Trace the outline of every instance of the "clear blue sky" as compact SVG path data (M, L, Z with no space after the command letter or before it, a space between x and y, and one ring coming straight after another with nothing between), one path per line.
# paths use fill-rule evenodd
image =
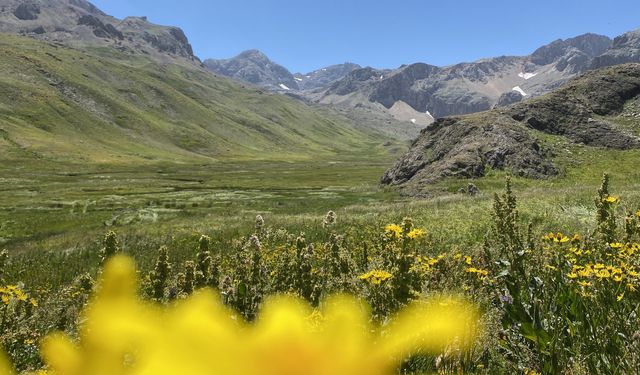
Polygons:
M566 38L589 32L599 33L613 37L629 30L640 28L640 0L547 0L525 1L503 0L324 0L180 0L94 0L93 3L107 13L120 18L130 15L147 16L154 23L179 26L184 29L199 58L227 58L247 49L257 48L293 72L306 72L328 65L348 61L380 68L393 68L405 63L420 62L443 65L501 55L526 55L542 45L559 38Z

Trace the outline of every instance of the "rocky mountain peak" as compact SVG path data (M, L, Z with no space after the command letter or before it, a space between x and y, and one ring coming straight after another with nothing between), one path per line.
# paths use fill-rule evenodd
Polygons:
M216 73L233 78L278 91L290 91L299 89L297 82L292 74L284 67L271 61L265 54L256 49L245 51L230 59L206 59L203 64L210 70Z
M129 17L122 21L106 14L89 2L84 0L0 0L0 7L6 11L0 12L0 32L25 35L38 39L79 46L110 46L140 52L163 61L178 58L197 61L190 44L183 31L176 27L169 27L152 24L146 18Z
M595 69L608 66L632 62L640 62L640 30L634 30L621 35L614 39L611 48L601 55L594 59L591 67Z
M348 62L329 66L304 74L297 72L294 76L301 90L313 90L326 88L338 80L341 79L353 71L360 68L360 65Z
M562 58L567 56L567 54L580 55L590 58L595 57L603 53L610 47L612 43L611 39L605 36L594 34L585 34L565 40L559 39L551 43L539 48L530 55L530 61L537 65L547 65L557 61Z

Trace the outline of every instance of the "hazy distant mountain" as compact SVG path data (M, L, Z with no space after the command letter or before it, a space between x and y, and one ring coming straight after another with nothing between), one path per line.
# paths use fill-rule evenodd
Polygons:
M124 52L143 53L161 60L180 58L196 61L192 48L186 36L180 28L155 25L151 23L144 17L129 17L122 20L107 15L92 4L84 0L0 0L0 32L30 36L37 39L75 46L95 46L99 47L110 46L117 48Z
M300 73L296 73L294 76L301 90L310 90L326 88L336 81L341 79L353 71L360 68L362 66L347 62L342 64L333 65L304 74Z
M483 111L497 105L506 105L549 92L577 74L590 68L595 58L608 51L613 43L608 37L594 34L585 34L574 38L555 41L534 51L531 55L522 57L505 56L485 59L471 63L463 63L446 67L439 67L422 63L406 65L394 70L380 70L365 68L355 70L342 79L336 82L320 95L316 95L312 98L320 103L366 106L388 112L396 117L409 118L413 122L430 122L439 117Z
M297 82L292 74L284 67L273 62L263 53L257 50L247 50L232 58L216 60L217 59L207 59L203 62L207 68L216 73L239 80L244 81L273 90L282 91L299 90Z

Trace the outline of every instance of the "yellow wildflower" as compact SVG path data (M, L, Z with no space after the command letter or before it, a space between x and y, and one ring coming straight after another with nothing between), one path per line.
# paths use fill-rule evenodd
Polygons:
M476 274L480 279L487 277L489 273L487 270L482 269L478 269L474 267L470 267L466 269L465 272L470 273Z
M597 271L596 270L595 276L602 279L611 277L611 274L609 270L605 269L601 269Z
M386 271L382 270L372 270L368 272L359 276L361 280L367 281L374 285L378 285L387 280L392 278L392 274Z
M637 290L636 288L633 284L629 283L627 283L626 287L629 291L634 292Z
M464 260L465 264L470 265L472 264L472 260L471 256L468 256L468 255L464 257Z
M26 293L24 291L20 290L16 290L15 295L17 299L24 302L27 301L28 297Z
M622 293L617 296L617 300L618 302L622 300L624 297L625 293L624 292Z
M403 232L403 228L399 225L395 224L390 224L385 226L385 231L387 236L394 239L400 238Z
M426 231L423 229L417 228L412 230L406 235L411 239L415 239L423 237L426 235Z
M618 203L620 200L620 198L616 196L609 196L605 198L604 197L603 202L608 203L613 203L611 204Z
M615 282L622 282L623 280L623 276L621 275L616 275L612 277Z
M343 296L332 297L322 304L321 319L308 320L313 311L306 303L289 296L267 299L257 322L251 325L236 320L234 312L225 308L209 290L201 291L171 307L163 308L143 302L136 298L135 268L130 258L115 256L105 267L101 284L96 296L84 312L78 345L64 334L52 334L42 344L42 357L50 370L57 375L91 375L246 374L294 374L309 373L314 375L345 374L394 374L400 360L412 353L421 352L436 354L446 349L463 350L474 341L478 319L477 311L464 302L453 298L439 298L410 304L393 317L384 329L384 338L372 324L366 308L355 299ZM122 358L129 353L135 353L135 362L123 363ZM0 370L9 370L0 359Z
M613 243L612 244L611 242L610 247L614 249L618 249L624 247L624 244L617 242Z
M546 264L545 267L546 268L556 271L558 270L557 267L554 266L549 264Z
M578 276L578 274L574 272L570 272L572 273L567 274L567 277L571 279L576 279Z
M579 281L576 283L582 287L587 287L593 285L589 282L583 281Z

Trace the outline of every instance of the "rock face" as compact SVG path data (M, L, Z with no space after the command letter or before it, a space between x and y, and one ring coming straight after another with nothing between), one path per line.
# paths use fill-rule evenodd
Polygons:
M27 35L38 39L76 46L114 46L120 49L143 53L159 60L185 59L199 64L199 60L193 55L193 51L185 35L179 28L161 26L150 23L146 18L130 17L124 20L120 20L105 14L92 4L84 0L0 0L0 8L13 11L0 13L0 32Z
M504 93L499 97L497 102L494 107L503 107L520 102L523 100L524 96L520 93L514 90Z
M424 129L406 154L384 174L381 180L382 184L419 186L437 181L447 177L482 177L488 168L509 170L516 175L537 178L552 176L558 172L551 160L552 152L543 148L536 138L537 132L567 137L570 141L591 146L621 149L640 148L640 139L607 119L620 113L627 102L640 99L640 64L627 64L585 73L554 92L502 109L497 109L461 117L441 118Z
M206 59L203 64L210 70L218 74L247 82L277 91L290 91L299 89L297 82L292 74L284 67L273 62L264 54L257 50L249 50L241 53L235 57L230 59L217 60L213 59Z
M18 20L37 20L40 13L40 8L37 4L33 3L22 3L17 6L13 13Z
M111 24L104 24L98 17L91 15L83 15L78 21L78 25L85 25L91 27L93 30L94 35L100 38L110 38L122 40L124 37L123 33L118 30Z
M547 93L557 88L572 78L591 69L631 62L640 62L640 30L627 33L612 40L604 35L586 34L564 40L557 40L536 50L529 56L504 56L444 67L436 67L421 63L401 66L397 69L384 71L368 68L357 69L333 84L321 94L315 94L311 99L320 103L377 108L383 112L389 112L396 102L406 103L419 113L428 113L435 118L474 113L496 107L503 107Z
M640 30L636 30L624 34L615 38L613 42L613 46L607 51L601 55L595 58L592 64L592 68L600 68L620 64L634 62L640 62Z
M354 71L340 81L333 84L318 100L322 102L355 102L354 97L381 104L388 110L398 101L405 102L419 112L428 112L436 118L446 116L472 113L510 104L548 92L579 73L583 72L591 66L593 59L608 50L612 43L608 37L594 34L586 34L571 39L555 41L534 51L530 56L518 57L505 56L481 60L473 63L464 63L446 67L438 67L421 63L408 65L379 75L371 74L369 67L366 71ZM515 89L522 97L513 94Z
M548 155L541 148L536 139L530 136L524 128L515 125L506 119L495 121L485 121L489 118L482 119L453 117L440 119L423 130L408 152L393 167L386 171L381 180L382 184L397 185L409 182L420 184L429 184L448 177L462 177L467 178L483 176L488 168L513 170L518 175L536 178L556 174L556 170L548 159Z
M300 89L303 90L310 90L325 89L335 82L341 79L353 71L362 67L361 66L353 63L345 62L346 63L328 66L305 74L297 73L293 76L297 82Z

